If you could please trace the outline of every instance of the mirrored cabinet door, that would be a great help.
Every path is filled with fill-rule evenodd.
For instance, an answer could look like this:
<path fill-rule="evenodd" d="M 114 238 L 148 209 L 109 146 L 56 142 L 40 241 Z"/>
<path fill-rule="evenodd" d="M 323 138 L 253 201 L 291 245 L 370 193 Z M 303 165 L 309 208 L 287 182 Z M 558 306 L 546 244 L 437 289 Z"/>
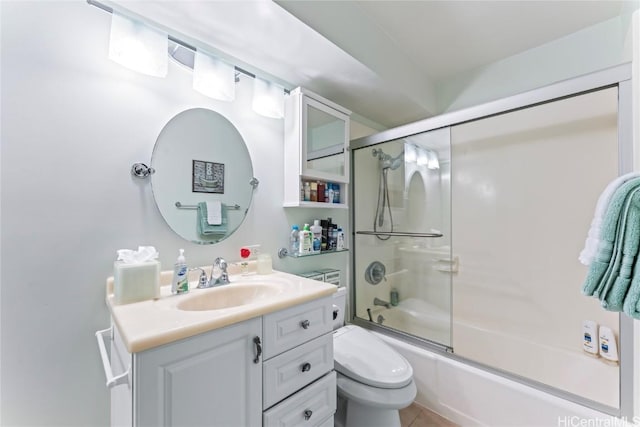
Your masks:
<path fill-rule="evenodd" d="M 319 178 L 332 179 L 343 182 L 348 182 L 348 166 L 346 146 L 348 141 L 349 123 L 349 116 L 325 105 L 309 97 L 304 97 L 303 106 L 303 139 L 303 175 L 314 176 Z"/>
<path fill-rule="evenodd" d="M 299 87 L 291 91 L 285 100 L 284 177 L 284 195 L 283 206 L 290 207 L 347 208 L 350 156 L 348 149 L 350 126 L 350 111 L 310 91 Z"/>

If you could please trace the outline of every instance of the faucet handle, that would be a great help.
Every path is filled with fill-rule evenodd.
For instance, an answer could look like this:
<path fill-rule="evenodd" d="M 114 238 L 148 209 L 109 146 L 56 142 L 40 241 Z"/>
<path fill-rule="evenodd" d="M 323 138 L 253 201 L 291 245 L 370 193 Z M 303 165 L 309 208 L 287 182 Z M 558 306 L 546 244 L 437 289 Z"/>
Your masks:
<path fill-rule="evenodd" d="M 189 271 L 201 270 L 200 271 L 201 273 L 199 279 L 197 288 L 206 288 L 208 285 L 208 280 L 206 272 L 202 268 L 198 267 L 194 267 L 196 268 L 190 268 Z"/>
<path fill-rule="evenodd" d="M 226 261 L 221 257 L 219 257 L 215 259 L 214 264 L 215 265 L 219 267 L 222 271 L 226 273 L 226 272 L 228 265 Z"/>

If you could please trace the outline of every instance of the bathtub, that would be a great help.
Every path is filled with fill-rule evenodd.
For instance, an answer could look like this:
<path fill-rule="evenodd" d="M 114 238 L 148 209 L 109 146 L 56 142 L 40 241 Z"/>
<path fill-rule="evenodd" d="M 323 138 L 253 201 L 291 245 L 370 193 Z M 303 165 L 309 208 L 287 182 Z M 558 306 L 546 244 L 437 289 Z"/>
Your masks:
<path fill-rule="evenodd" d="M 460 425 L 499 426 L 556 426 L 589 425 L 579 423 L 591 420 L 607 420 L 601 422 L 621 422 L 608 415 L 544 392 L 524 384 L 400 340 L 378 332 L 374 332 L 404 356 L 412 365 L 418 391 L 416 402 Z M 544 351 L 545 360 L 535 365 L 544 368 L 542 379 L 550 383 L 562 376 L 562 372 L 586 372 L 591 374 L 574 376 L 577 380 L 568 391 L 581 395 L 590 390 L 590 400 L 617 402 L 619 389 L 617 384 L 617 368 L 578 352 L 549 348 Z M 448 344 L 450 338 L 448 313 L 421 301 L 402 301 L 398 306 L 376 311 L 384 317 L 383 325 L 438 342 Z M 476 348 L 498 339 L 501 344 L 501 352 L 489 352 L 493 358 L 490 365 L 506 370 L 513 365 L 513 361 L 531 359 L 528 344 L 518 337 L 498 336 L 492 331 L 482 329 L 459 320 L 453 326 L 455 340 L 468 341 L 466 346 L 453 346 L 457 354 L 470 359 L 467 355 L 458 354 L 455 347 Z M 593 387 L 594 376 L 603 376 L 600 381 L 601 387 Z M 618 424 L 592 424 L 597 425 L 622 425 Z M 613 368 L 616 375 L 611 375 Z"/>

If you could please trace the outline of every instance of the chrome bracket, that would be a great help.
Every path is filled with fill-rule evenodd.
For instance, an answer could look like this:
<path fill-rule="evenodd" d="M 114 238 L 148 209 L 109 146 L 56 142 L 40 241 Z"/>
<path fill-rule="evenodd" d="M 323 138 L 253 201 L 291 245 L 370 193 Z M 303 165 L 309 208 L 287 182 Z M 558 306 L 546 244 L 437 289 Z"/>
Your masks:
<path fill-rule="evenodd" d="M 141 179 L 146 178 L 151 175 L 155 173 L 155 169 L 146 165 L 147 164 L 141 163 L 134 163 L 131 168 L 131 174 L 136 177 Z"/>

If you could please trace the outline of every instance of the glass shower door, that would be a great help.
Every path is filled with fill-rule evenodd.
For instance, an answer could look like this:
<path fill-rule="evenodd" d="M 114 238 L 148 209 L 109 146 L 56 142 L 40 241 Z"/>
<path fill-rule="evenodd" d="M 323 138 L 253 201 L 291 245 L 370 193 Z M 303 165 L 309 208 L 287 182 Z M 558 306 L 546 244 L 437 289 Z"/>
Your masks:
<path fill-rule="evenodd" d="M 457 267 L 457 262 L 451 251 L 450 142 L 450 128 L 444 128 L 353 150 L 354 181 L 354 200 L 355 314 L 357 318 L 451 347 L 451 276 Z"/>

